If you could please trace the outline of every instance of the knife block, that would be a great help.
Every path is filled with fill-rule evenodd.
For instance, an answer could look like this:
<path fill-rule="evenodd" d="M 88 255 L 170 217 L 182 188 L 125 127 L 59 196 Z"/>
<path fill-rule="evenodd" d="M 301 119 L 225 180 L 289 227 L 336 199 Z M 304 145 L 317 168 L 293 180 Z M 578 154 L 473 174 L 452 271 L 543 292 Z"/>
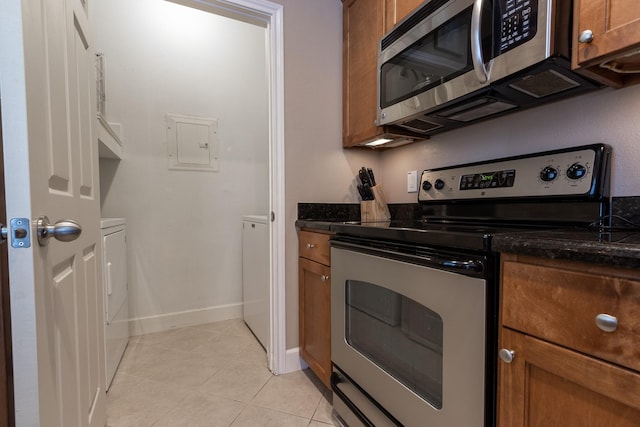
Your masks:
<path fill-rule="evenodd" d="M 379 184 L 371 188 L 375 199 L 366 201 L 361 201 L 361 223 L 374 222 L 379 222 L 390 221 L 391 217 L 381 185 Z"/>

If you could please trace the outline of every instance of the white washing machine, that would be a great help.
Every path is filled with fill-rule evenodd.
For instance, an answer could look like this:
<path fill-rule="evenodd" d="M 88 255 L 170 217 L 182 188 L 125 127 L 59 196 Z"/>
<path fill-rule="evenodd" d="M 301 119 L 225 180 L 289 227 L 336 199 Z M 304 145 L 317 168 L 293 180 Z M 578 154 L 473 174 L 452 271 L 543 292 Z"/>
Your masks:
<path fill-rule="evenodd" d="M 126 223 L 124 218 L 103 218 L 101 222 L 103 257 L 103 276 L 105 323 L 105 346 L 106 380 L 108 390 L 129 340 L 128 286 L 127 277 L 126 233 Z"/>

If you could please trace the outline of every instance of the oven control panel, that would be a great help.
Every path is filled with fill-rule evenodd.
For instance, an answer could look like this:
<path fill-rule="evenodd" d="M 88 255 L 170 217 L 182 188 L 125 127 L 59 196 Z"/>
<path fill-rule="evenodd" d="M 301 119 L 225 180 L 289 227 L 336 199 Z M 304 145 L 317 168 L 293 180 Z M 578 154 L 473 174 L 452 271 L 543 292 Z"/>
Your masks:
<path fill-rule="evenodd" d="M 608 148 L 603 145 L 573 148 L 491 161 L 422 171 L 418 198 L 420 202 L 493 198 L 533 197 L 538 196 L 566 196 L 587 195 L 592 192 L 596 181 L 602 174 L 600 169 L 608 165 L 608 158 L 603 161 L 602 157 L 609 154 Z"/>

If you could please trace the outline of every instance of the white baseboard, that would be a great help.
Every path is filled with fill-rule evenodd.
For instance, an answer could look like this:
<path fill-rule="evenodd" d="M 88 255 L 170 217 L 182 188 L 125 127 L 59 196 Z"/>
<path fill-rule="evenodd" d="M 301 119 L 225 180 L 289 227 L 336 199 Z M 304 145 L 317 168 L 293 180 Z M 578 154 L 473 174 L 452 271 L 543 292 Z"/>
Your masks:
<path fill-rule="evenodd" d="M 129 320 L 130 334 L 133 336 L 165 331 L 171 329 L 197 325 L 219 321 L 238 318 L 242 318 L 243 303 L 231 304 L 187 311 L 164 314 L 153 316 L 134 318 Z"/>
<path fill-rule="evenodd" d="M 285 359 L 285 367 L 284 372 L 280 373 L 284 374 L 308 368 L 308 366 L 300 356 L 299 349 L 297 346 L 296 348 L 288 349 L 286 350 Z"/>

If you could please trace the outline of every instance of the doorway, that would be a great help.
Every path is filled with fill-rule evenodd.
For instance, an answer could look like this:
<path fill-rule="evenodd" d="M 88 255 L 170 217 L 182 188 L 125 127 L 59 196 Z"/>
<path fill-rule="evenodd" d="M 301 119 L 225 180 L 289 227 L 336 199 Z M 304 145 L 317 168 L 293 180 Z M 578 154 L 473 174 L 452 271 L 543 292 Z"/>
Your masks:
<path fill-rule="evenodd" d="M 194 322 L 234 316 L 239 308 L 229 290 L 215 286 L 190 287 L 191 279 L 205 276 L 207 268 L 221 273 L 223 278 L 231 277 L 224 270 L 232 268 L 234 247 L 223 250 L 215 246 L 215 235 L 207 242 L 193 243 L 193 235 L 217 228 L 230 229 L 240 224 L 240 215 L 236 225 L 229 211 L 237 197 L 262 200 L 263 212 L 245 211 L 240 214 L 267 214 L 270 218 L 271 284 L 271 341 L 270 368 L 276 374 L 283 371 L 285 348 L 284 335 L 284 172 L 282 50 L 282 6 L 261 0 L 207 1 L 169 1 L 165 3 L 173 8 L 165 22 L 161 15 L 149 15 L 135 23 L 136 33 L 130 33 L 120 42 L 122 49 L 103 52 L 107 91 L 122 91 L 119 95 L 130 103 L 128 112 L 106 101 L 107 118 L 121 125 L 124 153 L 122 162 L 107 160 L 101 164 L 103 216 L 127 216 L 130 269 L 138 293 L 130 296 L 134 328 L 137 333 L 187 325 Z M 201 76 L 195 80 L 206 84 L 192 85 L 194 78 L 187 72 L 204 65 L 207 52 L 222 63 L 225 44 L 218 44 L 209 52 L 192 48 L 196 40 L 212 40 L 216 35 L 199 32 L 203 27 L 194 25 L 179 28 L 176 10 L 184 6 L 238 21 L 243 25 L 250 25 L 262 32 L 263 67 L 267 71 L 261 80 L 266 109 L 263 120 L 258 118 L 251 104 L 241 100 L 225 103 L 226 110 L 241 109 L 245 127 L 264 127 L 264 153 L 252 152 L 242 144 L 242 136 L 229 134 L 228 110 L 208 111 L 193 105 L 206 106 L 222 99 L 218 96 L 202 97 L 203 93 L 222 93 L 208 90 L 223 82 L 212 82 Z M 167 170 L 167 147 L 163 145 L 166 117 L 170 113 L 217 119 L 219 128 L 217 148 L 218 171 L 192 172 Z M 121 16 L 118 32 L 109 34 L 111 38 L 123 37 L 123 19 L 133 18 L 136 10 L 146 2 L 126 2 L 128 16 Z M 145 45 L 145 38 L 154 25 L 172 36 Z M 187 297 L 200 301 L 211 299 L 221 302 L 193 309 Z M 239 57 L 238 61 L 245 61 L 242 72 L 256 70 L 251 58 Z M 188 97 L 190 102 L 178 100 L 178 95 L 169 89 L 169 81 Z M 130 202 L 137 214 L 119 211 L 119 206 Z M 181 80 L 168 72 L 171 67 L 182 70 L 185 78 Z M 243 151 L 253 155 L 254 166 L 241 160 Z M 99 28 L 95 28 L 98 51 L 103 49 Z M 264 173 L 257 173 L 259 157 L 266 161 Z M 142 78 L 146 91 L 134 85 L 136 75 Z M 251 183 L 237 187 L 237 180 L 248 177 Z M 157 200 L 163 198 L 174 205 L 157 206 Z M 158 282 L 166 280 L 162 295 L 157 292 Z M 153 106 L 156 110 L 136 108 L 136 103 Z M 190 60 L 176 57 L 176 53 L 193 56 Z M 235 173 L 235 178 L 222 178 L 231 171 Z M 247 85 L 257 78 L 246 75 Z M 129 145 L 134 140 L 144 148 Z M 209 257 L 197 259 L 193 253 Z M 137 162 L 135 168 L 126 162 Z M 107 8 L 118 2 L 109 1 Z M 152 81 L 168 83 L 153 85 Z"/>

